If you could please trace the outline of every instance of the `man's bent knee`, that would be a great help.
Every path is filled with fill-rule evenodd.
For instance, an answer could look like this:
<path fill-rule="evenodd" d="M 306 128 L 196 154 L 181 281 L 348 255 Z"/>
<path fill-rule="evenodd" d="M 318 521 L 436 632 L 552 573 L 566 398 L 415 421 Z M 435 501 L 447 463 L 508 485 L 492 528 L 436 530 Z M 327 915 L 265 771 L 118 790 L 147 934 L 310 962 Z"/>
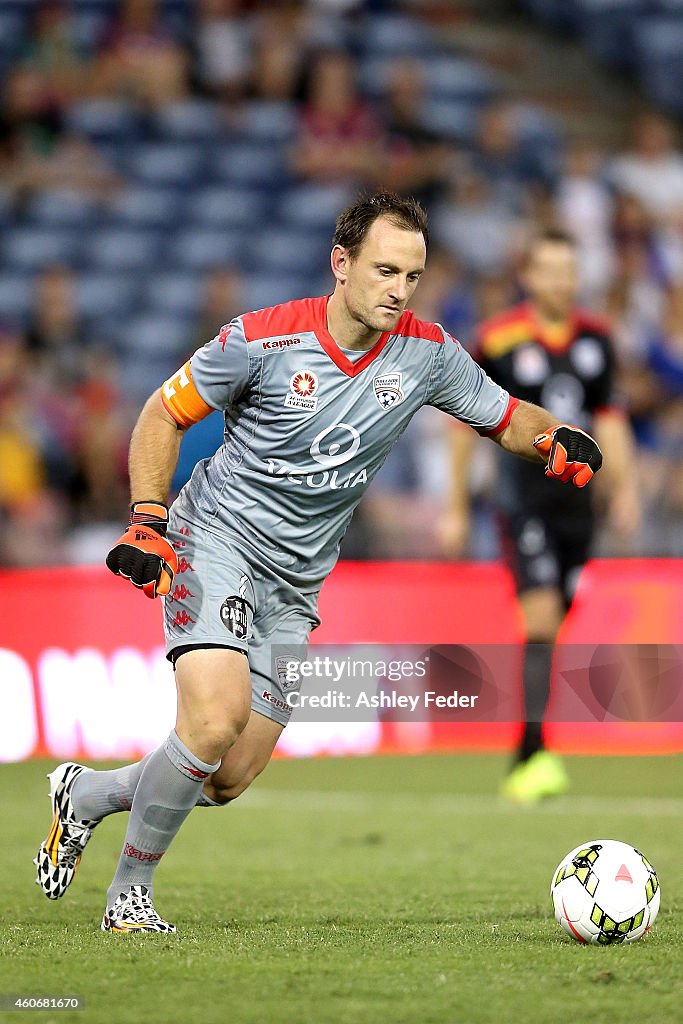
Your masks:
<path fill-rule="evenodd" d="M 253 761 L 246 765 L 240 766 L 227 777 L 218 770 L 204 785 L 204 791 L 211 799 L 220 804 L 226 804 L 241 795 L 261 773 L 267 765 L 269 759 Z"/>

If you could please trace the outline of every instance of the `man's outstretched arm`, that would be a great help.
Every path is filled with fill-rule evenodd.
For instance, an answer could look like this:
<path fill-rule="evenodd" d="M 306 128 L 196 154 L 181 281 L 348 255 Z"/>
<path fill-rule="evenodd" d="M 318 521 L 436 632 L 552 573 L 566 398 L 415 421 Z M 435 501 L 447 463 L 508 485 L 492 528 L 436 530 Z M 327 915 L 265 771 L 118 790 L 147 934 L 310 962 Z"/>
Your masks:
<path fill-rule="evenodd" d="M 556 419 L 547 410 L 521 401 L 514 410 L 507 426 L 494 438 L 504 449 L 527 459 L 545 462 L 547 476 L 566 482 L 570 481 L 579 487 L 585 486 L 602 465 L 602 454 L 595 440 L 581 429 L 567 424 L 558 424 Z"/>

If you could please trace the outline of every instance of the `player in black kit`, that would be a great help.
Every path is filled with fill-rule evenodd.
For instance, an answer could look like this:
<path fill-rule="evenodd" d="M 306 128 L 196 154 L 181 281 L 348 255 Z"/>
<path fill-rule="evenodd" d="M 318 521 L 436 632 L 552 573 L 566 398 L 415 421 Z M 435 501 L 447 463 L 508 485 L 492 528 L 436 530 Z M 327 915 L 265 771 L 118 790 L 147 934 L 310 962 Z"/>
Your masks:
<path fill-rule="evenodd" d="M 614 399 L 614 358 L 608 325 L 600 318 L 575 307 L 579 279 L 573 239 L 559 231 L 547 231 L 532 242 L 521 277 L 528 299 L 479 326 L 475 356 L 494 381 L 526 401 L 548 408 L 562 421 L 592 433 L 604 453 L 603 493 L 611 528 L 626 537 L 640 525 L 632 439 L 626 418 Z M 528 803 L 565 792 L 570 784 L 561 758 L 544 748 L 542 723 L 549 696 L 552 647 L 572 599 L 580 570 L 589 557 L 594 528 L 593 488 L 557 488 L 553 481 L 535 473 L 533 464 L 501 454 L 494 498 L 499 513 L 504 555 L 515 576 L 523 618 L 525 635 L 524 678 L 526 720 L 515 763 L 503 786 L 503 794 L 516 802 Z M 447 553 L 459 557 L 466 548 L 469 527 L 469 463 L 476 435 L 468 427 L 459 426 L 451 431 L 454 463 L 451 504 L 439 527 Z"/>

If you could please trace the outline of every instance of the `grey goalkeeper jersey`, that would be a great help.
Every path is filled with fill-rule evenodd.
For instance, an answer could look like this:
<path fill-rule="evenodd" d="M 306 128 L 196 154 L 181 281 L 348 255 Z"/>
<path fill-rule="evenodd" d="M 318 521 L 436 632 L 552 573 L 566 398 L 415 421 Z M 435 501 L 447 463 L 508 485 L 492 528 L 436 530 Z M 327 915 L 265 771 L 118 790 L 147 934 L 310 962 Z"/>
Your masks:
<path fill-rule="evenodd" d="M 326 328 L 327 296 L 295 301 L 239 316 L 192 356 L 188 363 L 161 389 L 166 407 L 183 424 L 183 408 L 224 411 L 225 421 L 224 443 L 211 458 L 198 463 L 174 506 L 179 515 L 210 532 L 241 544 L 263 568 L 306 592 L 315 592 L 335 564 L 342 536 L 363 493 L 419 407 L 430 404 L 491 435 L 505 428 L 517 402 L 488 376 L 441 326 L 417 320 L 410 310 L 405 311 L 393 332 L 383 334 L 372 349 L 352 362 L 337 345 Z"/>

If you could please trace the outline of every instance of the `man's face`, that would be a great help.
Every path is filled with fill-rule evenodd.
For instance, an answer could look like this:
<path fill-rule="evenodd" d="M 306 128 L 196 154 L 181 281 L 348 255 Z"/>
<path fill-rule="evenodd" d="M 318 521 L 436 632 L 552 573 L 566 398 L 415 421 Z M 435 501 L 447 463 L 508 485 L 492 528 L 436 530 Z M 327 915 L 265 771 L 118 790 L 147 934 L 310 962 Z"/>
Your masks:
<path fill-rule="evenodd" d="M 552 318 L 559 318 L 567 316 L 576 299 L 578 288 L 578 275 L 575 252 L 572 246 L 562 242 L 542 242 L 537 243 L 531 252 L 528 265 L 522 276 L 522 280 L 531 300 L 538 308 L 541 313 Z"/>
<path fill-rule="evenodd" d="M 383 332 L 393 330 L 412 296 L 425 265 L 426 249 L 423 234 L 395 226 L 387 217 L 382 216 L 373 222 L 355 259 L 351 260 L 345 255 L 339 268 L 343 278 L 346 305 L 353 318 L 370 330 Z"/>

